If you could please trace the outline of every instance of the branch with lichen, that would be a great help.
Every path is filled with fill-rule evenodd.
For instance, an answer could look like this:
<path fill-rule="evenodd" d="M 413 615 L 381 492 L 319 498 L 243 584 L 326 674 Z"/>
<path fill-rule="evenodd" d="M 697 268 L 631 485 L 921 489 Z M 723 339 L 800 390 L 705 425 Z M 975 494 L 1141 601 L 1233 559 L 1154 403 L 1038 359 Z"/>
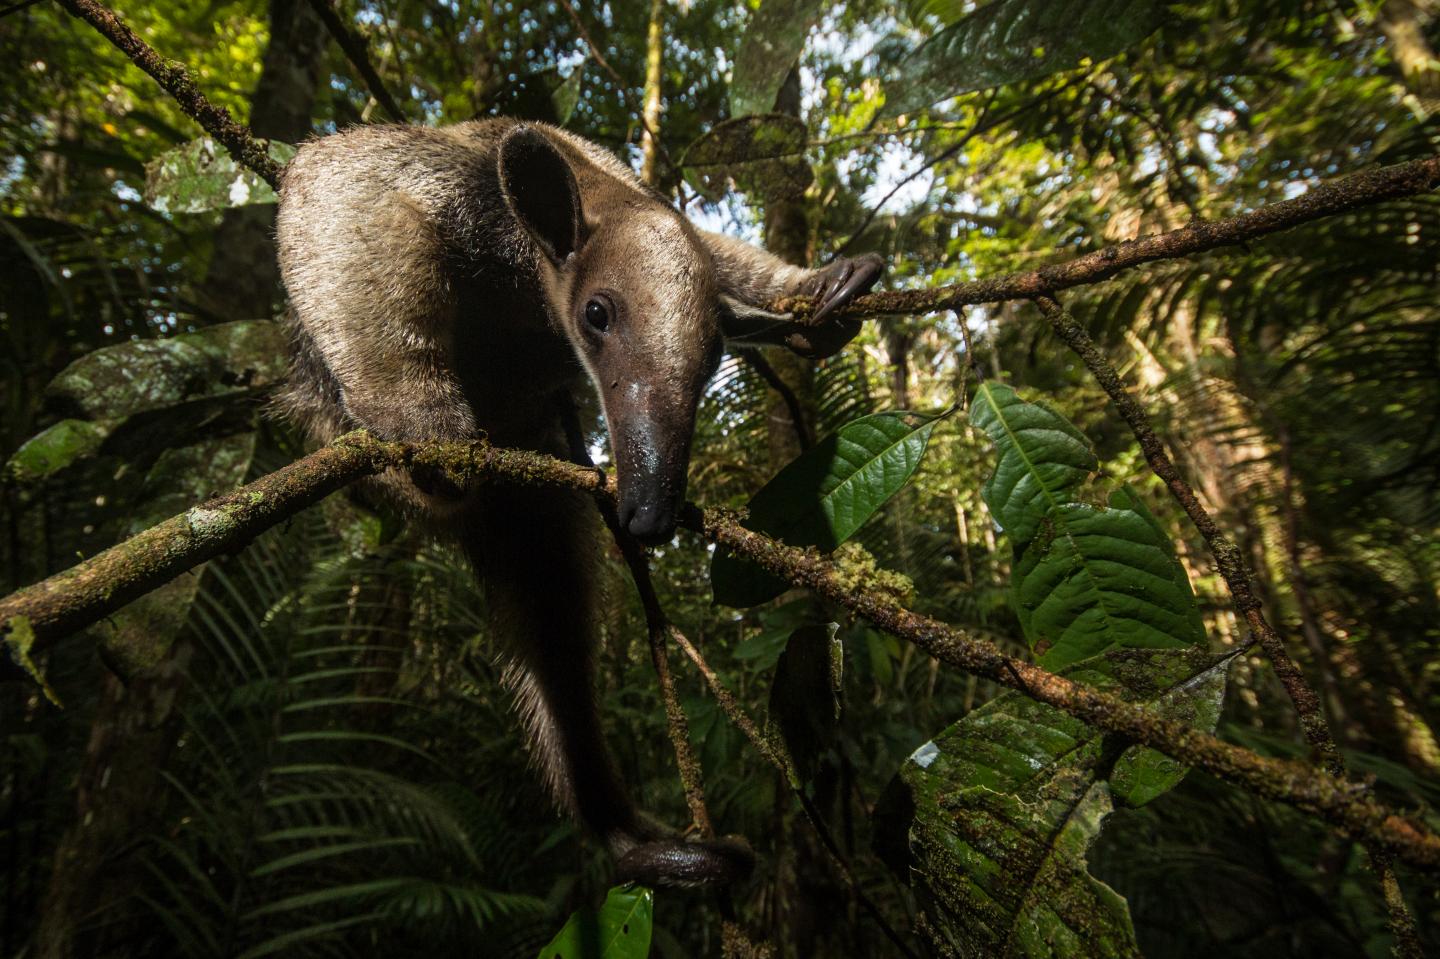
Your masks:
<path fill-rule="evenodd" d="M 175 61 L 164 59 L 123 22 L 115 13 L 95 0 L 57 0 L 69 13 L 91 25 L 131 59 L 133 63 L 154 79 L 176 100 L 177 104 L 239 162 L 257 174 L 273 188 L 278 189 L 281 167 L 268 154 L 266 141 L 257 137 L 245 126 L 235 121 L 228 110 L 211 102 L 202 92 L 184 67 Z"/>
<path fill-rule="evenodd" d="M 1362 172 L 1318 185 L 1299 197 L 1268 204 L 1242 215 L 1211 221 L 1197 221 L 1170 232 L 1141 237 L 1045 267 L 948 286 L 872 293 L 859 297 L 827 318 L 914 314 L 951 310 L 962 306 L 1028 299 L 1106 280 L 1122 272 L 1155 261 L 1177 259 L 1228 246 L 1242 245 L 1252 240 L 1385 201 L 1427 193 L 1440 186 L 1440 154 Z M 812 310 L 813 300 L 805 297 L 786 297 L 769 304 L 769 310 L 796 314 L 798 323 Z"/>
<path fill-rule="evenodd" d="M 904 608 L 892 595 L 861 582 L 816 552 L 797 549 L 745 528 L 733 512 L 686 505 L 681 524 L 794 584 L 808 589 L 916 646 L 939 661 L 1010 688 L 1130 742 L 1145 745 L 1259 795 L 1309 812 L 1348 836 L 1371 844 L 1418 868 L 1440 871 L 1440 836 L 1375 800 L 1368 786 L 1299 763 L 1268 758 L 1010 656 L 991 643 Z M 305 458 L 236 491 L 204 503 L 65 571 L 0 600 L 0 640 L 10 645 L 22 635 L 33 649 L 99 621 L 129 601 L 213 557 L 240 548 L 266 530 L 349 483 L 392 469 L 441 473 L 461 488 L 479 482 L 503 482 L 586 491 L 614 508 L 614 485 L 597 471 L 535 453 L 497 448 L 486 444 L 405 444 L 379 441 L 362 432 L 348 434 Z"/>

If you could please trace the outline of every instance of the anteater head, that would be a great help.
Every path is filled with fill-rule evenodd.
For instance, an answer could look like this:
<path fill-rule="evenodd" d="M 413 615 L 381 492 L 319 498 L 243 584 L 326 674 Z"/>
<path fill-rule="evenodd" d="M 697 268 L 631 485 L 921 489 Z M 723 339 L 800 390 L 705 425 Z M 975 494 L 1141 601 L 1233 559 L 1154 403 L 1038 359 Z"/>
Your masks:
<path fill-rule="evenodd" d="M 538 268 L 553 321 L 559 324 L 595 384 L 607 422 L 618 479 L 620 520 L 630 533 L 648 545 L 669 541 L 686 491 L 686 475 L 698 401 L 722 354 L 719 293 L 712 259 L 690 223 L 667 204 L 612 172 L 582 167 L 583 194 L 571 162 L 588 163 L 555 135 L 521 125 L 504 136 L 497 159 L 499 179 L 506 203 L 538 249 Z"/>

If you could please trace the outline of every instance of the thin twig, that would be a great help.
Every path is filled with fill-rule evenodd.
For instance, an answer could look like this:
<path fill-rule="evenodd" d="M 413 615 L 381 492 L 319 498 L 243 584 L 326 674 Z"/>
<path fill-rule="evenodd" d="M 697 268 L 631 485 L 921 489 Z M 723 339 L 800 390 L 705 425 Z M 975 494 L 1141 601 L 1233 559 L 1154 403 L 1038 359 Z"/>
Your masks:
<path fill-rule="evenodd" d="M 746 348 L 737 351 L 741 358 L 757 372 L 761 377 L 781 398 L 787 408 L 799 447 L 802 451 L 810 448 L 813 444 L 813 438 L 805 421 L 803 409 L 794 391 L 774 369 L 757 348 Z"/>
<path fill-rule="evenodd" d="M 1285 647 L 1283 639 L 1264 616 L 1262 604 L 1253 589 L 1253 574 L 1244 561 L 1241 549 L 1225 535 L 1172 462 L 1149 420 L 1149 416 L 1084 329 L 1060 303 L 1047 295 L 1034 300 L 1062 341 L 1080 357 L 1110 399 L 1135 436 L 1152 471 L 1159 477 L 1202 535 L 1231 594 L 1234 605 L 1246 621 L 1293 704 L 1307 740 L 1328 772 L 1338 777 L 1346 774 L 1346 767 L 1315 690 Z M 1404 900 L 1387 853 L 1365 843 L 1382 886 L 1392 928 L 1396 935 L 1396 955 L 1408 959 L 1421 953 L 1408 951 L 1410 943 L 1419 943 L 1415 922 Z"/>
<path fill-rule="evenodd" d="M 768 737 L 763 734 L 696 647 L 680 631 L 672 628 L 673 640 L 694 664 L 732 725 L 736 726 L 762 756 L 782 775 L 801 807 L 802 812 L 857 901 L 901 952 L 911 959 L 918 959 L 915 953 L 893 928 L 876 905 L 863 890 L 854 871 L 816 807 L 801 785 L 793 765 L 783 751 Z"/>
<path fill-rule="evenodd" d="M 648 555 L 637 541 L 619 525 L 614 508 L 602 506 L 602 513 L 628 566 L 644 610 L 652 662 L 660 687 L 667 717 L 667 727 L 675 755 L 680 778 L 693 821 L 704 839 L 713 839 L 716 833 L 705 799 L 701 767 L 690 740 L 688 721 L 681 705 L 668 661 L 667 639 L 676 632 L 660 604 L 650 573 Z"/>
<path fill-rule="evenodd" d="M 69 13 L 91 25 L 131 59 L 134 64 L 157 81 L 177 102 L 181 109 L 230 152 L 235 159 L 265 180 L 272 188 L 279 189 L 280 166 L 268 154 L 266 141 L 254 136 L 248 128 L 236 122 L 228 111 L 208 100 L 185 69 L 175 61 L 164 60 L 110 10 L 94 0 L 57 0 Z"/>
<path fill-rule="evenodd" d="M 886 195 L 873 205 L 865 217 L 836 251 L 836 256 L 843 256 L 876 218 L 887 203 L 903 188 L 919 176 L 963 150 L 977 134 L 1016 114 L 1014 110 L 993 124 L 986 126 L 986 118 L 998 92 L 997 88 L 992 90 L 979 115 L 966 133 L 956 142 L 933 157 L 928 159 L 918 168 L 895 183 Z"/>
<path fill-rule="evenodd" d="M 408 123 L 405 113 L 389 92 L 370 59 L 366 39 L 354 31 L 339 17 L 332 0 L 309 0 L 310 5 L 318 15 L 349 61 L 361 75 L 370 94 L 395 123 Z"/>
<path fill-rule="evenodd" d="M 0 9 L 0 20 L 14 13 L 32 6 L 42 0 L 17 0 L 19 1 L 8 5 Z"/>

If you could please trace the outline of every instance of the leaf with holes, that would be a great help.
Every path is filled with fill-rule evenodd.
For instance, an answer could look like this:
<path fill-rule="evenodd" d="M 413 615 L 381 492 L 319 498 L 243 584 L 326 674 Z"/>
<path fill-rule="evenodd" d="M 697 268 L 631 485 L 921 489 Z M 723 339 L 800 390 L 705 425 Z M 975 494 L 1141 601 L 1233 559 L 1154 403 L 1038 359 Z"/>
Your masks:
<path fill-rule="evenodd" d="M 583 909 L 576 911 L 558 934 L 539 953 L 537 959 L 644 959 L 648 956 L 652 934 L 653 892 L 645 887 L 611 888 L 600 910 Z"/>
<path fill-rule="evenodd" d="M 1173 787 L 1184 774 L 1184 767 L 1158 765 L 1153 751 L 1130 747 L 1060 711 L 1015 692 L 1007 692 L 979 708 L 915 752 L 886 791 L 876 812 L 877 846 L 888 864 L 914 884 L 940 951 L 985 957 L 1139 956 L 1126 902 L 1088 872 L 1085 856 L 1116 801 L 1139 806 Z M 1210 731 L 1218 718 L 1230 656 L 1218 658 L 1193 650 L 1116 650 L 1066 671 L 1070 679 L 1108 690 L 1131 702 L 1148 704 L 1156 713 Z"/>
<path fill-rule="evenodd" d="M 1146 38 L 1163 23 L 1167 4 L 1161 0 L 1091 0 L 1085 3 L 1056 3 L 1051 0 L 995 0 L 943 28 L 900 62 L 897 76 L 885 83 L 884 115 L 893 116 L 918 110 L 950 97 L 1073 69 L 1085 60 L 1098 61 L 1112 57 Z M 953 15 L 953 4 L 925 4 L 921 11 Z"/>
<path fill-rule="evenodd" d="M 160 213 L 201 213 L 254 204 L 276 203 L 278 199 L 273 189 L 255 173 L 238 165 L 226 150 L 206 136 L 164 152 L 146 165 L 145 202 Z M 279 141 L 268 141 L 268 155 L 280 165 L 287 163 L 296 152 L 294 147 Z"/>
<path fill-rule="evenodd" d="M 750 500 L 745 526 L 799 547 L 816 547 L 828 553 L 844 542 L 905 485 L 918 466 L 939 416 L 902 412 L 888 412 L 863 417 L 845 425 L 788 464 Z M 715 602 L 744 609 L 770 600 L 788 588 L 787 583 L 722 548 L 717 550 L 710 566 Z"/>
<path fill-rule="evenodd" d="M 758 10 L 751 17 L 736 52 L 730 88 L 730 115 L 735 118 L 770 112 L 776 107 L 776 100 L 789 72 L 798 60 L 812 27 L 819 21 L 824 4 L 818 0 L 762 0 Z"/>

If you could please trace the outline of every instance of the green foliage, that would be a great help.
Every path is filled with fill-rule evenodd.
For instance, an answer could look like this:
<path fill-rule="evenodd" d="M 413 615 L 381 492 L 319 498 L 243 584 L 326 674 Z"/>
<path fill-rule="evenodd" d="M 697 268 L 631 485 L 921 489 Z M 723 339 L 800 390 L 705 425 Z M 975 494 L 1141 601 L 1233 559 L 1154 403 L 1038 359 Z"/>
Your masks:
<path fill-rule="evenodd" d="M 650 953 L 654 894 L 649 888 L 637 886 L 611 888 L 599 910 L 582 909 L 573 914 L 562 929 L 539 953 L 537 959 L 644 959 Z"/>
<path fill-rule="evenodd" d="M 995 474 L 984 485 L 985 502 L 1008 531 L 1016 559 L 1012 582 L 1015 609 L 1024 632 L 1043 665 L 1054 670 L 1113 648 L 1177 648 L 1204 643 L 1204 629 L 1186 573 L 1175 557 L 1169 536 L 1133 491 L 1123 487 L 1113 492 L 1105 508 L 1074 501 L 1071 497 L 1088 471 L 1098 467 L 1082 435 L 1054 411 L 1021 401 L 1009 387 L 981 383 L 976 391 L 971 421 L 989 434 L 999 453 Z"/>
<path fill-rule="evenodd" d="M 254 173 L 238 164 L 223 147 L 206 136 L 168 151 L 148 163 L 146 169 L 144 199 L 152 208 L 161 213 L 194 214 L 254 204 L 274 204 L 278 198 L 269 185 Z M 272 140 L 268 145 L 268 154 L 278 163 L 283 164 L 295 155 L 295 147 Z"/>
<path fill-rule="evenodd" d="M 1040 0 L 993 0 L 968 15 L 953 19 L 953 5 L 925 4 L 925 12 L 939 12 L 948 24 L 900 63 L 897 78 L 886 82 L 886 116 L 910 113 L 944 99 L 975 91 L 1045 76 L 1077 66 L 1084 59 L 1095 61 L 1106 59 L 1145 39 L 1161 25 L 1167 4 L 1161 0 L 1101 0 L 1079 4 L 1058 4 Z"/>
<path fill-rule="evenodd" d="M 730 86 L 730 114 L 733 119 L 755 114 L 768 114 L 774 110 L 777 97 L 790 71 L 794 68 L 812 29 L 819 20 L 824 5 L 818 0 L 762 0 L 758 9 L 750 18 L 735 55 L 735 64 Z"/>
<path fill-rule="evenodd" d="M 881 506 L 904 486 L 917 467 L 939 417 L 905 412 L 873 414 L 845 425 L 785 467 L 750 500 L 745 525 L 795 546 L 814 546 L 829 552 L 851 537 Z M 785 582 L 722 549 L 717 551 L 711 566 L 711 578 L 716 602 L 738 607 L 754 606 L 778 596 L 786 587 Z"/>
<path fill-rule="evenodd" d="M 922 898 L 935 947 L 968 956 L 1140 955 L 1126 902 L 1089 873 L 1085 859 L 1116 799 L 1139 807 L 1176 786 L 1187 770 L 1164 755 L 1119 743 L 1057 709 L 1011 691 L 998 696 L 916 751 L 888 792 L 883 813 L 891 862 L 910 876 Z M 1010 527 L 1017 560 L 1012 577 L 1020 623 L 1043 663 L 1077 681 L 1152 706 L 1156 714 L 1210 731 L 1218 721 L 1229 659 L 1209 656 L 1189 585 L 1160 526 L 1133 494 L 1121 489 L 1103 511 L 1067 499 L 1096 463 L 1083 435 L 1055 411 L 1023 402 L 1008 387 L 980 383 L 971 416 L 997 446 L 997 468 L 984 488 L 987 506 Z"/>
<path fill-rule="evenodd" d="M 843 687 L 843 644 L 837 636 L 837 624 L 802 626 L 790 634 L 776 665 L 769 703 L 769 716 L 788 752 L 796 778 L 795 786 L 813 777 L 820 764 L 821 754 L 835 741 L 841 714 L 841 694 Z"/>
<path fill-rule="evenodd" d="M 813 180 L 813 173 L 804 155 L 807 142 L 807 129 L 800 119 L 781 114 L 766 114 L 741 117 L 721 122 L 686 148 L 679 161 L 687 182 L 706 200 L 718 202 L 734 189 L 768 202 L 792 199 L 802 196 Z"/>

